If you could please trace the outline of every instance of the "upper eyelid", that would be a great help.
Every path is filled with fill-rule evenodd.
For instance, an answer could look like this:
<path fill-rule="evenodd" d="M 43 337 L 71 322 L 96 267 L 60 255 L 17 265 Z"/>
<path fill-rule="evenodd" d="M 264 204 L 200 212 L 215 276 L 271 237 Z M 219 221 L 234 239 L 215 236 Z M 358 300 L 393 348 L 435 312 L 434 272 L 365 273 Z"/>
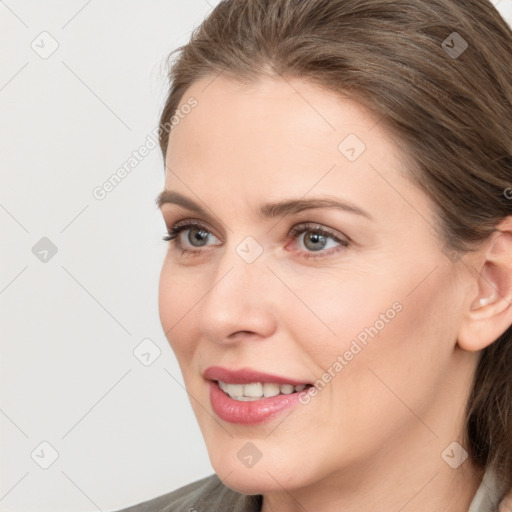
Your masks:
<path fill-rule="evenodd" d="M 192 219 L 185 219 L 171 223 L 168 229 L 171 230 L 180 228 L 194 227 L 198 227 L 205 228 L 209 232 L 218 238 L 220 237 L 216 235 L 216 230 L 211 228 L 207 222 L 200 220 L 190 218 Z"/>
<path fill-rule="evenodd" d="M 221 230 L 212 229 L 211 220 L 216 220 L 213 218 L 210 220 L 209 216 L 207 217 L 209 220 L 200 220 L 191 216 L 190 218 L 184 217 L 182 220 L 170 223 L 171 227 L 173 227 L 179 224 L 189 222 L 189 218 L 193 224 L 194 223 L 201 224 L 214 234 L 219 232 Z M 328 227 L 321 223 L 309 221 L 300 221 L 298 224 L 292 226 L 288 231 L 292 231 L 297 225 L 316 225 L 320 229 L 333 232 L 338 233 L 344 238 L 351 241 L 350 237 L 338 231 L 337 229 Z M 165 220 L 165 214 L 161 209 L 161 211 Z M 304 211 L 299 212 L 304 214 Z M 228 226 L 229 231 L 233 231 L 229 228 Z M 182 208 L 180 205 L 180 209 Z M 217 238 L 219 238 L 216 234 Z"/>
<path fill-rule="evenodd" d="M 323 225 L 318 223 L 304 222 L 306 223 L 300 223 L 295 225 L 290 228 L 289 232 L 312 231 L 317 231 L 325 233 L 330 235 L 336 238 L 342 238 L 344 237 L 348 239 L 348 237 L 337 230 Z"/>
<path fill-rule="evenodd" d="M 193 226 L 207 227 L 209 228 L 205 222 L 193 219 L 183 219 L 185 220 L 178 221 L 174 223 L 173 223 L 171 227 L 184 227 L 192 225 Z"/>

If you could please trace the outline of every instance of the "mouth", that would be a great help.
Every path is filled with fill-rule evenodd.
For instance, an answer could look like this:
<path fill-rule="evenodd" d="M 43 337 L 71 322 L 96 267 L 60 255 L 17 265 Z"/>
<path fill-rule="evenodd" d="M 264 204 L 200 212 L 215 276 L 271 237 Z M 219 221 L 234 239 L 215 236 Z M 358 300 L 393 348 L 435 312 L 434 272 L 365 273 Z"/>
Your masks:
<path fill-rule="evenodd" d="M 225 381 L 214 381 L 222 391 L 232 399 L 238 401 L 255 401 L 280 395 L 288 395 L 302 391 L 312 386 L 310 384 L 303 384 L 295 385 L 287 383 L 283 384 L 268 382 L 255 382 L 243 384 L 236 384 L 224 382 Z"/>
<path fill-rule="evenodd" d="M 221 367 L 209 367 L 204 371 L 203 376 L 208 383 L 211 406 L 218 417 L 227 422 L 248 425 L 252 425 L 268 421 L 292 407 L 296 407 L 301 401 L 301 395 L 308 393 L 309 388 L 314 385 L 308 382 L 291 379 L 287 377 L 265 373 L 250 368 L 232 369 Z"/>

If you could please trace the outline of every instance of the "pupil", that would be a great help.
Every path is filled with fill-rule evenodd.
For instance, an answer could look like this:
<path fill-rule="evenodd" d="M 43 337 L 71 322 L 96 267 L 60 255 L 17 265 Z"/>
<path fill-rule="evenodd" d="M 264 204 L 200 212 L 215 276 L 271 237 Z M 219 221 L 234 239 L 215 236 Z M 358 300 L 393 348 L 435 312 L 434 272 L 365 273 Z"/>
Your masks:
<path fill-rule="evenodd" d="M 205 245 L 207 240 L 208 232 L 201 228 L 191 228 L 188 235 L 188 239 L 191 245 L 196 246 L 201 246 Z"/>
<path fill-rule="evenodd" d="M 326 236 L 322 235 L 321 233 L 310 232 L 305 235 L 304 241 L 304 245 L 309 249 L 315 251 L 323 249 L 325 247 L 327 240 Z"/>

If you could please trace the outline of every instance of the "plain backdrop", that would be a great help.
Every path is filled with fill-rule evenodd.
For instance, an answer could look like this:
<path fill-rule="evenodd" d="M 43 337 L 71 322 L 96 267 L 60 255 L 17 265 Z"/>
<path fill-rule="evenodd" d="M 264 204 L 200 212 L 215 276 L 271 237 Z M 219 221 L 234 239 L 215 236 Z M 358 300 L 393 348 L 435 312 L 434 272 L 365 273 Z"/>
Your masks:
<path fill-rule="evenodd" d="M 163 334 L 158 315 L 158 278 L 166 246 L 161 238 L 166 228 L 153 201 L 165 182 L 160 149 L 150 142 L 167 91 L 165 60 L 170 51 L 187 41 L 192 30 L 219 1 L 213 0 L 0 0 L 0 224 L 1 228 L 0 279 L 0 512 L 46 512 L 112 511 L 146 500 L 213 473 L 176 361 Z M 508 21 L 512 22 L 512 0 L 493 1 Z M 123 165 L 131 170 L 112 188 L 102 187 Z M 146 143 L 149 153 L 134 164 L 133 153 Z"/>

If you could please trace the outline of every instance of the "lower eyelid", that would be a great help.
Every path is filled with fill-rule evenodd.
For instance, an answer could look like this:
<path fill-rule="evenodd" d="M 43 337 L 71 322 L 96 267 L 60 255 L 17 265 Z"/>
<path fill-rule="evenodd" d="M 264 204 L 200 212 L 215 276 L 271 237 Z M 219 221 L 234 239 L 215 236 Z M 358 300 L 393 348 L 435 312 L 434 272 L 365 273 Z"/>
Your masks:
<path fill-rule="evenodd" d="M 300 258 L 308 259 L 315 258 L 327 258 L 337 253 L 342 251 L 348 247 L 344 245 L 340 245 L 326 250 L 314 252 L 315 251 L 308 251 L 300 250 Z"/>

